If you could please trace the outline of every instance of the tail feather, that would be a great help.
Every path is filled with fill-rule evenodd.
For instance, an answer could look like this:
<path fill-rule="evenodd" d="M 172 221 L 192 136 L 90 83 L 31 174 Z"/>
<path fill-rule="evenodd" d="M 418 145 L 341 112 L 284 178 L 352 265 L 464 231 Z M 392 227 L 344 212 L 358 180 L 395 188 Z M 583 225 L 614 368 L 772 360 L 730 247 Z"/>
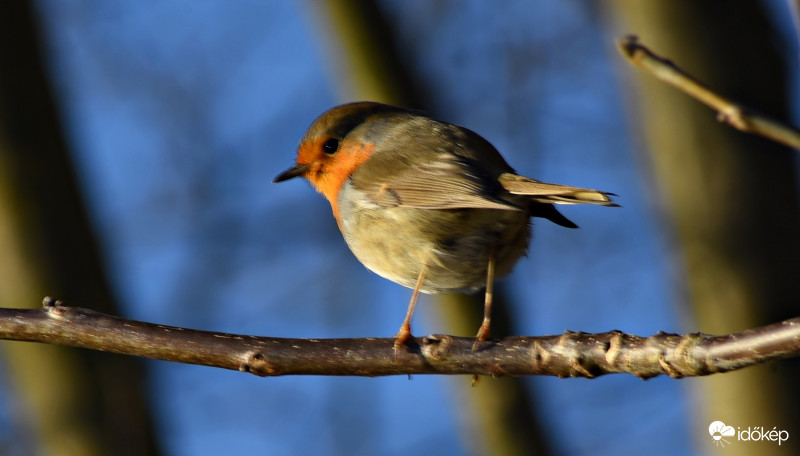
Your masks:
<path fill-rule="evenodd" d="M 611 196 L 617 196 L 612 193 L 590 189 L 547 183 L 510 173 L 506 173 L 499 176 L 499 181 L 504 188 L 512 194 L 529 196 L 533 202 L 555 204 L 593 204 L 607 206 L 619 206 L 611 200 Z"/>
<path fill-rule="evenodd" d="M 541 204 L 535 203 L 530 205 L 532 216 L 546 219 L 560 226 L 568 228 L 579 228 L 576 224 L 567 218 L 562 214 L 551 204 Z"/>

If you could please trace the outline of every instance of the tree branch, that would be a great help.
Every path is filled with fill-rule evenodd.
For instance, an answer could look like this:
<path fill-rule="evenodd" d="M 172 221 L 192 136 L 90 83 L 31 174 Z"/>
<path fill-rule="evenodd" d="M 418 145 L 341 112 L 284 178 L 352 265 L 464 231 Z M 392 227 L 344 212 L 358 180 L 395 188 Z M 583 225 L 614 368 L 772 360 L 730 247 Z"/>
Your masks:
<path fill-rule="evenodd" d="M 477 351 L 471 351 L 474 338 L 434 335 L 415 339 L 407 350 L 395 353 L 392 338 L 334 339 L 294 339 L 249 336 L 203 331 L 160 325 L 114 317 L 88 309 L 67 307 L 51 298 L 45 298 L 43 309 L 0 309 L 0 339 L 50 343 L 177 362 L 238 370 L 261 376 L 296 375 L 339 375 L 372 376 L 417 374 L 543 375 L 590 378 L 611 373 L 629 373 L 644 379 L 663 374 L 676 378 L 725 372 L 772 360 L 800 355 L 800 317 L 731 335 L 715 336 L 697 333 L 685 335 L 661 333 L 645 338 L 616 331 L 594 334 L 568 331 L 558 336 L 510 337 L 481 343 Z"/>
<path fill-rule="evenodd" d="M 669 60 L 659 56 L 643 45 L 639 43 L 637 36 L 627 36 L 617 42 L 619 51 L 631 64 L 647 71 L 660 80 L 672 85 L 710 107 L 718 112 L 718 119 L 743 132 L 760 135 L 796 149 L 800 149 L 800 130 L 757 113 L 744 106 L 716 93 Z"/>

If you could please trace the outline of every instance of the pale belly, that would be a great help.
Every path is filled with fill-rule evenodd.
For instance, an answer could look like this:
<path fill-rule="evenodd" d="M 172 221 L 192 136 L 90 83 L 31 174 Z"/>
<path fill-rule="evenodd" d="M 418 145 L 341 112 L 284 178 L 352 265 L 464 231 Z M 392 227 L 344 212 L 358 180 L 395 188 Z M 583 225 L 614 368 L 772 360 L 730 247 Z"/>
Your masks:
<path fill-rule="evenodd" d="M 450 209 L 438 210 L 395 207 L 390 208 L 364 207 L 340 202 L 340 228 L 348 245 L 357 258 L 370 270 L 385 278 L 409 288 L 415 288 L 423 263 L 427 265 L 426 277 L 421 290 L 426 293 L 438 293 L 462 290 L 476 290 L 485 286 L 489 256 L 493 253 L 496 259 L 495 278 L 509 273 L 518 259 L 526 252 L 530 237 L 530 214 L 524 210 L 482 209 Z"/>

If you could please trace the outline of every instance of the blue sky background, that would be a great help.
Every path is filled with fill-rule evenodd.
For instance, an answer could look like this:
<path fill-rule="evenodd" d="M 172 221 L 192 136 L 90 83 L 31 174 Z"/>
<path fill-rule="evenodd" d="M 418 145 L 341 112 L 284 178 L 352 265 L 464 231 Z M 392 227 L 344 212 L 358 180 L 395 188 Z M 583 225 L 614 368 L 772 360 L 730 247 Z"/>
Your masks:
<path fill-rule="evenodd" d="M 338 233 L 327 202 L 300 180 L 272 186 L 271 179 L 292 163 L 297 142 L 315 116 L 342 100 L 321 26 L 306 2 L 244 0 L 137 2 L 40 0 L 40 12 L 48 37 L 49 63 L 79 175 L 125 316 L 159 323 L 228 332 L 289 337 L 386 337 L 396 333 L 411 291 L 368 272 L 355 260 Z M 668 234 L 659 219 L 644 156 L 628 126 L 623 94 L 631 69 L 617 56 L 613 41 L 619 34 L 604 27 L 586 1 L 381 2 L 397 28 L 403 55 L 435 98 L 428 101 L 439 118 L 469 127 L 490 140 L 520 173 L 547 181 L 598 188 L 618 193 L 622 208 L 569 207 L 562 211 L 583 228 L 570 231 L 546 222 L 536 223 L 531 253 L 504 282 L 516 304 L 517 326 L 523 334 L 554 334 L 567 329 L 593 332 L 617 329 L 647 336 L 658 331 L 702 331 L 684 318 L 679 266 L 672 261 Z M 452 384 L 471 379 L 425 376 L 366 379 L 315 377 L 260 378 L 231 371 L 150 361 L 152 404 L 168 455 L 256 454 L 470 454 L 458 428 L 459 401 Z M 652 379 L 646 382 L 627 376 L 609 376 L 593 380 L 530 378 L 546 428 L 564 454 L 637 455 L 657 449 L 662 454 L 688 454 L 695 426 L 686 394 L 693 380 Z M 440 331 L 429 300 L 423 299 L 414 326 L 417 335 Z"/>

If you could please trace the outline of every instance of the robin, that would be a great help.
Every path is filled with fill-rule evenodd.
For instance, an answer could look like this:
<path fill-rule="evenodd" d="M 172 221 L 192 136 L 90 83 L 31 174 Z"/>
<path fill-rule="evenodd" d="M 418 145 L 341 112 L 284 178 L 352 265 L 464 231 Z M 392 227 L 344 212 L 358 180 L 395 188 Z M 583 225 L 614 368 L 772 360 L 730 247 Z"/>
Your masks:
<path fill-rule="evenodd" d="M 484 316 L 473 347 L 489 337 L 493 279 L 509 273 L 518 259 L 526 253 L 531 235 L 530 217 L 541 217 L 568 228 L 578 227 L 556 210 L 553 204 L 587 204 L 614 206 L 608 192 L 541 182 L 517 174 L 489 142 L 469 129 L 433 119 L 419 112 L 373 102 L 357 102 L 334 107 L 321 115 L 310 126 L 298 146 L 296 164 L 276 177 L 275 183 L 302 176 L 330 202 L 333 214 L 349 248 L 365 267 L 383 277 L 413 290 L 406 314 L 395 340 L 395 349 L 399 349 L 412 337 L 410 325 L 419 292 L 430 294 L 485 289 Z"/>

